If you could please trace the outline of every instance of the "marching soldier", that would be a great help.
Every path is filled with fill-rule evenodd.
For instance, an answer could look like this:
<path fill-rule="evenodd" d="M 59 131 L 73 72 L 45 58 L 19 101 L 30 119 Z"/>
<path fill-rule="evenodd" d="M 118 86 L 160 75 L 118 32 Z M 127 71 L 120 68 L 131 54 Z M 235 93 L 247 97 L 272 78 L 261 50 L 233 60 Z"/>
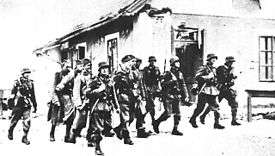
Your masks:
<path fill-rule="evenodd" d="M 133 67 L 132 72 L 134 81 L 134 88 L 133 92 L 135 97 L 135 108 L 134 112 L 136 119 L 136 120 L 137 138 L 146 138 L 150 135 L 149 133 L 145 131 L 144 123 L 146 122 L 144 121 L 145 115 L 145 107 L 143 104 L 144 101 L 145 103 L 145 87 L 143 81 L 143 75 L 139 68 L 143 60 L 136 58 L 136 63 Z"/>
<path fill-rule="evenodd" d="M 103 132 L 106 128 L 106 124 L 110 124 L 108 125 L 111 126 L 111 120 L 109 117 L 112 105 L 113 99 L 113 94 L 112 85 L 110 81 L 109 70 L 109 65 L 105 62 L 100 62 L 99 65 L 99 73 L 97 77 L 93 78 L 91 82 L 88 85 L 87 91 L 86 92 L 86 96 L 90 101 L 91 106 L 90 110 L 91 116 L 89 122 L 89 126 L 87 134 L 88 146 L 90 147 L 95 146 L 95 154 L 98 155 L 103 155 L 103 152 L 101 150 L 100 143 L 102 139 Z"/>
<path fill-rule="evenodd" d="M 66 96 L 67 98 L 66 94 L 70 94 L 72 85 L 68 83 L 66 87 L 61 91 L 56 91 L 56 89 L 57 85 L 61 82 L 62 78 L 69 74 L 70 72 L 70 67 L 64 63 L 63 62 L 61 71 L 55 73 L 54 82 L 54 86 L 53 84 L 54 89 L 51 101 L 49 102 L 48 121 L 51 121 L 52 126 L 51 127 L 50 136 L 50 140 L 51 142 L 55 141 L 55 129 L 58 124 L 63 122 L 64 121 L 63 119 L 65 116 L 64 108 L 66 108 L 66 106 L 68 103 L 69 102 L 65 102 Z M 71 121 L 66 121 L 67 123 L 67 127 L 72 124 L 72 118 Z M 72 103 L 68 104 L 71 105 L 71 104 Z"/>
<path fill-rule="evenodd" d="M 62 76 L 61 81 L 56 85 L 55 90 L 57 94 L 60 98 L 61 104 L 63 105 L 64 109 L 64 114 L 63 121 L 66 126 L 66 133 L 64 138 L 64 142 L 69 143 L 70 141 L 70 133 L 71 129 L 75 116 L 75 107 L 72 99 L 73 95 L 74 77 L 77 72 L 81 69 L 81 66 L 79 61 L 75 62 L 78 64 L 74 70 L 67 68 L 70 70 L 65 70 L 62 72 L 69 72 L 67 73 L 63 73 Z M 55 139 L 51 139 L 49 140 L 53 140 Z"/>
<path fill-rule="evenodd" d="M 237 113 L 238 103 L 236 100 L 236 89 L 235 91 L 232 87 L 234 86 L 234 80 L 238 77 L 234 75 L 233 70 L 233 66 L 232 66 L 235 61 L 234 57 L 232 56 L 228 56 L 225 60 L 225 64 L 217 68 L 217 80 L 219 85 L 220 93 L 218 97 L 220 103 L 223 98 L 227 100 L 229 105 L 231 108 L 232 118 L 231 125 L 236 126 L 241 125 L 241 124 L 237 122 Z M 203 115 L 200 116 L 200 120 L 204 125 L 206 115 L 210 112 L 210 108 L 208 106 L 207 108 L 203 114 Z"/>
<path fill-rule="evenodd" d="M 132 144 L 134 144 L 130 137 L 128 126 L 129 126 L 129 121 L 133 119 L 130 112 L 133 112 L 134 106 L 134 100 L 135 98 L 133 93 L 134 85 L 132 76 L 130 74 L 132 68 L 135 63 L 135 57 L 132 55 L 127 55 L 122 58 L 121 63 L 122 61 L 121 67 L 121 71 L 117 72 L 114 78 L 115 85 L 114 85 L 120 109 L 120 118 L 121 122 L 120 125 L 114 128 L 114 131 L 119 139 L 124 139 L 124 144 L 134 145 Z"/>
<path fill-rule="evenodd" d="M 152 124 L 155 120 L 155 108 L 154 101 L 157 95 L 160 91 L 160 72 L 159 68 L 155 66 L 156 59 L 155 56 L 150 56 L 148 62 L 149 62 L 149 66 L 145 67 L 143 71 L 144 82 L 146 87 L 146 97 L 147 103 L 146 108 L 148 113 L 149 112 L 151 116 L 152 122 Z"/>
<path fill-rule="evenodd" d="M 178 130 L 178 126 L 181 118 L 180 109 L 180 101 L 181 99 L 185 99 L 185 101 L 189 101 L 189 96 L 187 90 L 187 89 L 183 76 L 182 71 L 181 73 L 179 69 L 180 65 L 178 57 L 174 57 L 176 58 L 171 58 L 170 61 L 171 70 L 164 73 L 163 79 L 161 83 L 162 87 L 164 108 L 165 110 L 158 119 L 153 122 L 153 128 L 156 133 L 159 133 L 159 126 L 161 122 L 167 120 L 173 113 L 174 115 L 174 127 L 172 131 L 172 135 L 178 135 L 180 136 L 184 134 Z M 182 96 L 184 97 L 186 98 L 182 98 Z"/>
<path fill-rule="evenodd" d="M 90 77 L 91 63 L 89 59 L 83 59 L 81 66 L 77 68 L 74 74 L 74 78 L 73 95 L 73 101 L 75 108 L 75 116 L 71 130 L 69 142 L 72 143 L 76 143 L 76 137 L 81 135 L 81 131 L 86 125 L 88 110 L 87 102 L 85 98 L 85 91 L 87 87 L 88 79 L 90 79 Z"/>
<path fill-rule="evenodd" d="M 207 64 L 203 66 L 198 71 L 196 74 L 196 79 L 201 85 L 202 83 L 198 97 L 198 101 L 197 106 L 192 115 L 189 121 L 191 123 L 192 127 L 197 128 L 196 119 L 199 114 L 204 110 L 206 103 L 210 106 L 212 111 L 214 111 L 215 120 L 214 127 L 216 129 L 224 129 L 224 126 L 220 125 L 219 122 L 220 114 L 218 110 L 219 110 L 219 106 L 217 102 L 217 96 L 219 95 L 219 91 L 217 87 L 217 80 L 216 69 L 214 66 L 214 64 L 218 57 L 214 54 L 208 54 L 207 57 Z"/>
<path fill-rule="evenodd" d="M 13 131 L 18 121 L 22 118 L 23 118 L 23 132 L 24 134 L 22 138 L 22 143 L 24 143 L 29 146 L 30 142 L 27 137 L 30 128 L 31 120 L 30 116 L 31 110 L 32 105 L 33 105 L 37 106 L 35 97 L 33 80 L 29 79 L 29 78 L 31 71 L 27 68 L 23 68 L 21 72 L 21 77 L 17 80 L 16 80 L 11 92 L 14 96 L 14 103 L 15 105 L 12 111 L 12 115 L 11 122 L 8 132 L 8 136 L 9 140 L 13 140 Z"/>

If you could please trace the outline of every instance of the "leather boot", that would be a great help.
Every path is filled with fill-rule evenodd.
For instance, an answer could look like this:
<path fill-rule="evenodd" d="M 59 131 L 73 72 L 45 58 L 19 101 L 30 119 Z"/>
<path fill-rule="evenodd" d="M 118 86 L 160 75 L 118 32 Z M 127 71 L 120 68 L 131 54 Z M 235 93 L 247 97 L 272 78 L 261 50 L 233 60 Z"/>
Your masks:
<path fill-rule="evenodd" d="M 8 131 L 8 138 L 9 140 L 13 140 L 13 131 L 14 130 L 10 129 Z"/>
<path fill-rule="evenodd" d="M 175 127 L 172 132 L 172 135 L 182 136 L 184 134 L 182 132 L 178 131 L 177 127 L 176 129 Z"/>
<path fill-rule="evenodd" d="M 203 124 L 205 124 L 205 116 L 200 116 L 200 122 Z"/>
<path fill-rule="evenodd" d="M 133 145 L 134 144 L 129 135 L 129 132 L 126 130 L 122 130 L 122 135 L 124 139 L 124 144 Z"/>
<path fill-rule="evenodd" d="M 242 125 L 235 120 L 232 120 L 231 125 L 236 126 Z"/>
<path fill-rule="evenodd" d="M 159 126 L 160 122 L 159 124 L 158 120 L 156 120 L 152 123 L 153 129 L 155 132 L 156 133 L 158 134 L 159 132 Z"/>
<path fill-rule="evenodd" d="M 104 154 L 101 149 L 100 144 L 101 143 L 96 143 L 95 146 L 95 155 L 104 155 Z"/>
<path fill-rule="evenodd" d="M 150 133 L 146 132 L 145 129 L 146 128 L 141 128 L 143 129 L 138 129 L 137 132 L 137 137 L 140 138 L 146 138 L 150 136 Z"/>
<path fill-rule="evenodd" d="M 198 128 L 198 125 L 196 124 L 196 120 L 192 118 L 190 118 L 189 122 L 192 126 L 194 128 Z"/>
<path fill-rule="evenodd" d="M 121 140 L 122 140 L 123 136 L 122 138 L 122 134 L 120 126 L 117 127 L 113 129 L 113 130 L 118 138 Z"/>
<path fill-rule="evenodd" d="M 214 129 L 224 129 L 225 127 L 219 124 L 220 123 L 215 123 L 214 125 Z"/>
<path fill-rule="evenodd" d="M 27 145 L 31 144 L 30 143 L 30 142 L 27 138 L 27 136 L 23 136 L 22 139 L 22 143 L 26 144 Z"/>
<path fill-rule="evenodd" d="M 53 134 L 51 132 L 50 137 L 50 142 L 54 142 L 55 140 L 55 138 Z"/>

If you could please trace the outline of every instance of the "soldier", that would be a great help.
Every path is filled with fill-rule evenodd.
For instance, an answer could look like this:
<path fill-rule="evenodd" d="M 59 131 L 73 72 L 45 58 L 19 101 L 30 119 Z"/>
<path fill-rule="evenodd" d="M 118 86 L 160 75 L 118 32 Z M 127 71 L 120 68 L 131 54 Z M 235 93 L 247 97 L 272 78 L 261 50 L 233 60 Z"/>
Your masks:
<path fill-rule="evenodd" d="M 152 124 L 155 120 L 155 108 L 154 101 L 157 95 L 160 91 L 160 72 L 159 68 L 155 66 L 156 59 L 155 56 L 150 56 L 148 62 L 149 62 L 149 66 L 145 67 L 143 71 L 144 82 L 146 87 L 146 97 L 147 102 L 146 106 L 147 112 L 149 112 L 151 116 L 152 122 Z"/>
<path fill-rule="evenodd" d="M 70 94 L 71 90 L 70 91 L 71 85 L 72 84 L 68 84 L 68 86 L 63 90 L 58 92 L 56 89 L 57 85 L 61 82 L 62 78 L 69 74 L 70 70 L 69 66 L 65 63 L 61 64 L 62 68 L 60 72 L 56 72 L 55 74 L 54 85 L 53 84 L 54 89 L 51 101 L 49 102 L 48 121 L 51 121 L 52 126 L 51 127 L 50 136 L 50 140 L 51 142 L 55 141 L 55 129 L 58 124 L 63 122 L 63 118 L 65 117 L 64 110 L 64 109 L 68 103 L 66 103 L 64 99 L 66 98 L 66 93 Z M 67 127 L 72 124 L 72 121 L 66 121 L 67 123 Z"/>
<path fill-rule="evenodd" d="M 194 128 L 197 128 L 196 119 L 199 114 L 204 110 L 206 102 L 210 106 L 212 111 L 214 111 L 215 120 L 214 127 L 216 129 L 224 129 L 224 126 L 220 125 L 219 122 L 220 114 L 218 110 L 219 110 L 219 106 L 217 102 L 217 96 L 219 95 L 219 91 L 216 86 L 217 84 L 216 68 L 214 66 L 215 61 L 219 58 L 214 54 L 208 54 L 207 57 L 207 64 L 201 67 L 196 74 L 195 79 L 201 84 L 203 84 L 200 89 L 201 91 L 198 96 L 198 101 L 196 109 L 194 111 L 192 116 L 189 121 Z"/>
<path fill-rule="evenodd" d="M 11 92 L 12 95 L 13 93 L 14 99 L 14 103 L 15 105 L 12 111 L 12 115 L 11 122 L 8 132 L 8 138 L 9 140 L 13 140 L 13 131 L 18 121 L 22 118 L 23 118 L 23 130 L 24 134 L 22 138 L 22 142 L 29 146 L 30 142 L 27 137 L 30 127 L 31 121 L 30 114 L 32 105 L 36 105 L 36 102 L 34 90 L 34 86 L 33 81 L 29 78 L 31 71 L 27 68 L 23 68 L 21 72 L 21 77 L 17 80 L 16 80 Z"/>
<path fill-rule="evenodd" d="M 73 96 L 73 101 L 75 108 L 75 116 L 72 127 L 70 135 L 70 139 L 69 142 L 72 143 L 76 143 L 76 137 L 79 136 L 80 136 L 81 130 L 86 126 L 88 109 L 87 104 L 87 102 L 85 98 L 85 91 L 87 87 L 88 79 L 90 79 L 90 77 L 91 63 L 89 59 L 83 59 L 81 67 L 78 67 L 75 71 L 74 77 Z"/>
<path fill-rule="evenodd" d="M 156 133 L 159 133 L 159 126 L 161 122 L 167 120 L 173 113 L 174 115 L 174 126 L 172 131 L 172 135 L 178 135 L 180 136 L 184 134 L 178 130 L 178 126 L 181 118 L 180 109 L 180 101 L 181 99 L 185 99 L 185 101 L 189 101 L 189 96 L 187 90 L 187 89 L 183 76 L 182 72 L 179 69 L 180 65 L 178 57 L 174 57 L 170 59 L 170 65 L 171 67 L 170 71 L 166 71 L 164 74 L 163 78 L 161 81 L 163 96 L 164 111 L 158 119 L 153 122 L 153 128 Z"/>
<path fill-rule="evenodd" d="M 70 70 L 64 70 L 62 74 L 62 77 L 60 82 L 56 85 L 55 90 L 57 94 L 60 98 L 61 104 L 63 105 L 64 109 L 64 114 L 63 121 L 66 126 L 66 133 L 64 138 L 64 142 L 69 143 L 70 141 L 70 133 L 74 118 L 75 118 L 75 113 L 74 108 L 75 110 L 74 104 L 72 100 L 73 92 L 74 78 L 75 72 L 76 74 L 77 69 L 72 70 L 69 66 L 68 69 Z M 76 63 L 79 64 L 80 64 L 81 63 L 79 62 Z M 69 73 L 66 74 L 66 71 L 67 72 Z M 80 67 L 80 65 L 79 65 L 79 69 Z"/>
<path fill-rule="evenodd" d="M 238 103 L 236 100 L 236 89 L 235 91 L 232 87 L 234 86 L 234 80 L 238 77 L 234 75 L 233 70 L 234 69 L 233 66 L 232 66 L 235 61 L 234 57 L 232 56 L 228 56 L 225 60 L 225 64 L 217 68 L 217 80 L 219 85 L 220 93 L 218 97 L 220 103 L 223 98 L 227 100 L 229 105 L 231 108 L 232 118 L 231 125 L 236 126 L 241 125 L 241 124 L 237 122 L 237 117 L 236 119 L 237 113 Z M 200 116 L 200 120 L 204 125 L 206 116 L 210 111 L 211 110 L 208 106 L 204 113 Z"/>
<path fill-rule="evenodd" d="M 124 139 L 124 144 L 134 145 L 132 144 L 134 144 L 130 137 L 128 128 L 129 124 L 129 122 L 132 118 L 130 112 L 133 112 L 134 106 L 134 99 L 135 99 L 134 95 L 132 91 L 134 87 L 133 79 L 130 74 L 132 67 L 135 63 L 135 57 L 132 55 L 127 55 L 122 58 L 121 63 L 122 61 L 121 67 L 121 71 L 117 72 L 114 78 L 115 85 L 114 85 L 120 109 L 120 119 L 121 121 L 120 125 L 114 128 L 114 131 L 119 139 Z"/>
<path fill-rule="evenodd" d="M 145 101 L 145 87 L 143 81 L 143 75 L 139 68 L 143 60 L 136 58 L 136 64 L 133 66 L 132 71 L 134 83 L 134 88 L 133 92 L 135 97 L 135 108 L 134 112 L 136 119 L 136 120 L 137 138 L 146 138 L 151 135 L 149 133 L 145 131 L 144 123 L 146 122 L 144 121 L 145 115 L 145 105 L 143 108 L 143 105 Z"/>
<path fill-rule="evenodd" d="M 109 70 L 109 65 L 105 62 L 100 62 L 98 66 L 99 66 L 99 70 L 98 68 L 99 73 L 97 77 L 93 78 L 91 82 L 88 85 L 88 87 L 86 93 L 86 97 L 90 100 L 91 108 L 90 107 L 91 114 L 89 122 L 89 126 L 87 134 L 88 146 L 95 146 L 95 154 L 98 155 L 103 155 L 103 152 L 101 150 L 100 143 L 102 139 L 102 135 L 105 128 L 106 128 L 106 124 L 107 124 L 111 125 L 111 121 L 109 117 L 112 105 L 113 99 L 113 92 L 112 85 L 110 81 Z"/>

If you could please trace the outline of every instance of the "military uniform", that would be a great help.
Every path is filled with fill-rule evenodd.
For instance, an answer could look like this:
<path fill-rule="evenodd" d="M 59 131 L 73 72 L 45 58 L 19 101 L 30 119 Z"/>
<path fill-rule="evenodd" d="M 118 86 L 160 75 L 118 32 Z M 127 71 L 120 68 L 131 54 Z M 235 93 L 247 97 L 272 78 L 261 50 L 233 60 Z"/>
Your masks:
<path fill-rule="evenodd" d="M 241 125 L 236 121 L 237 119 L 236 117 L 237 113 L 238 103 L 236 100 L 236 90 L 235 90 L 231 87 L 234 86 L 234 80 L 238 77 L 234 75 L 233 71 L 233 67 L 231 65 L 227 65 L 230 63 L 230 64 L 234 62 L 236 62 L 235 61 L 234 57 L 230 56 L 228 57 L 226 57 L 224 65 L 218 67 L 217 70 L 217 77 L 218 87 L 220 91 L 218 98 L 218 99 L 220 103 L 223 98 L 227 100 L 230 107 L 231 107 L 232 119 L 231 124 L 234 125 Z M 204 113 L 200 118 L 201 118 L 201 122 L 204 123 L 205 117 L 208 113 L 209 112 L 209 108 L 207 109 L 206 109 Z"/>
<path fill-rule="evenodd" d="M 159 128 L 158 130 L 159 125 L 161 122 L 167 120 L 173 113 L 174 115 L 174 127 L 172 133 L 174 135 L 182 135 L 182 133 L 178 131 L 178 126 L 181 118 L 180 109 L 180 102 L 182 98 L 182 96 L 186 98 L 187 97 L 189 97 L 187 90 L 187 88 L 181 71 L 179 71 L 179 67 L 176 67 L 175 64 L 176 62 L 180 63 L 179 62 L 178 58 L 172 58 L 170 61 L 171 69 L 170 71 L 166 71 L 163 76 L 163 78 L 161 81 L 163 96 L 164 111 L 158 119 L 153 122 L 153 127 L 155 132 L 159 134 Z"/>
<path fill-rule="evenodd" d="M 100 144 L 105 129 L 109 126 L 111 126 L 111 121 L 110 112 L 112 108 L 113 99 L 113 89 L 111 84 L 109 75 L 107 75 L 99 73 L 97 77 L 94 78 L 89 82 L 88 87 L 86 91 L 86 96 L 90 101 L 89 100 L 90 106 L 90 110 L 91 112 L 89 122 L 89 126 L 87 134 L 88 146 L 92 146 L 95 144 L 96 147 L 95 152 L 97 155 L 101 155 L 104 153 L 101 151 Z M 100 63 L 99 64 L 99 70 L 102 68 L 109 68 L 109 66 L 106 62 L 102 62 Z"/>
<path fill-rule="evenodd" d="M 16 80 L 11 92 L 14 96 L 14 101 L 15 105 L 12 111 L 11 123 L 8 131 L 9 133 L 8 137 L 11 141 L 13 138 L 13 131 L 18 121 L 22 118 L 23 118 L 23 130 L 24 134 L 22 138 L 22 142 L 28 145 L 30 142 L 27 138 L 27 137 L 30 127 L 31 122 L 30 113 L 32 105 L 36 105 L 36 101 L 35 97 L 33 81 L 26 77 L 24 77 L 24 74 L 28 73 L 32 73 L 31 72 L 28 68 L 24 68 L 21 73 L 23 75 L 17 80 Z"/>
<path fill-rule="evenodd" d="M 196 80 L 203 82 L 204 84 L 201 89 L 201 91 L 199 95 L 198 96 L 198 101 L 197 106 L 194 112 L 189 121 L 194 128 L 197 128 L 196 119 L 204 109 L 207 102 L 210 107 L 213 112 L 214 110 L 215 121 L 214 128 L 223 129 L 224 127 L 219 124 L 219 119 L 220 115 L 218 109 L 219 111 L 219 106 L 216 100 L 217 100 L 217 96 L 219 95 L 219 91 L 217 87 L 217 83 L 216 68 L 211 64 L 211 60 L 213 59 L 217 59 L 217 56 L 213 54 L 208 54 L 207 59 L 207 64 L 201 67 L 196 74 Z"/>
<path fill-rule="evenodd" d="M 138 59 L 136 61 L 136 66 L 133 68 L 131 73 L 133 78 L 134 88 L 133 92 L 134 94 L 135 100 L 134 98 L 135 107 L 134 114 L 136 118 L 136 125 L 137 133 L 137 137 L 142 138 L 147 138 L 150 134 L 145 131 L 144 123 L 146 122 L 144 121 L 145 115 L 145 104 L 144 106 L 145 100 L 145 87 L 143 81 L 143 75 L 139 68 L 138 62 L 139 63 L 141 63 L 141 61 L 142 60 Z"/>
<path fill-rule="evenodd" d="M 60 104 L 64 107 L 61 109 L 64 109 L 64 114 L 63 121 L 65 125 L 66 123 L 66 132 L 64 140 L 64 142 L 69 142 L 71 126 L 72 126 L 75 115 L 74 106 L 74 104 L 72 100 L 72 96 L 74 81 L 74 77 L 75 71 L 71 70 L 69 70 L 68 74 L 64 75 L 62 75 L 62 78 L 60 82 L 56 85 L 55 90 L 59 98 L 60 102 Z"/>
<path fill-rule="evenodd" d="M 159 83 L 160 79 L 160 72 L 159 68 L 152 64 L 151 64 L 143 69 L 144 80 L 143 80 L 145 84 L 146 88 L 146 97 L 147 103 L 146 108 L 148 113 L 149 112 L 151 116 L 152 122 L 152 124 L 155 120 L 155 108 L 154 101 L 157 95 L 160 91 Z M 155 62 L 156 60 L 157 59 L 153 56 L 150 56 L 149 58 L 149 62 Z"/>
<path fill-rule="evenodd" d="M 123 69 L 122 67 L 121 71 L 117 72 L 114 78 L 115 85 L 114 85 L 120 109 L 120 118 L 121 122 L 120 125 L 115 128 L 114 129 L 114 133 L 115 132 L 119 139 L 124 139 L 124 143 L 126 144 L 133 145 L 133 143 L 130 137 L 129 131 L 128 128 L 130 120 L 132 120 L 133 116 L 132 112 L 134 111 L 134 105 L 135 97 L 133 93 L 134 85 L 133 81 L 133 77 L 131 77 L 130 72 L 131 69 Z M 130 60 L 132 62 L 135 58 L 135 57 L 131 55 L 127 55 L 121 59 L 123 64 L 122 66 L 124 66 L 127 61 L 128 64 Z"/>

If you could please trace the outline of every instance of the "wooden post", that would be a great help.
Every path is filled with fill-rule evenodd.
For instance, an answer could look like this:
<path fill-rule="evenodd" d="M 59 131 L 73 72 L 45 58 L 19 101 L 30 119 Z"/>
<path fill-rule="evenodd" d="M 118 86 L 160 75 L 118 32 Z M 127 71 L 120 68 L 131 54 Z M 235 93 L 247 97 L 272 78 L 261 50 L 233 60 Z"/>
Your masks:
<path fill-rule="evenodd" d="M 252 120 L 252 108 L 251 99 L 251 95 L 252 94 L 248 93 L 247 104 L 247 118 L 248 122 L 251 122 Z"/>

